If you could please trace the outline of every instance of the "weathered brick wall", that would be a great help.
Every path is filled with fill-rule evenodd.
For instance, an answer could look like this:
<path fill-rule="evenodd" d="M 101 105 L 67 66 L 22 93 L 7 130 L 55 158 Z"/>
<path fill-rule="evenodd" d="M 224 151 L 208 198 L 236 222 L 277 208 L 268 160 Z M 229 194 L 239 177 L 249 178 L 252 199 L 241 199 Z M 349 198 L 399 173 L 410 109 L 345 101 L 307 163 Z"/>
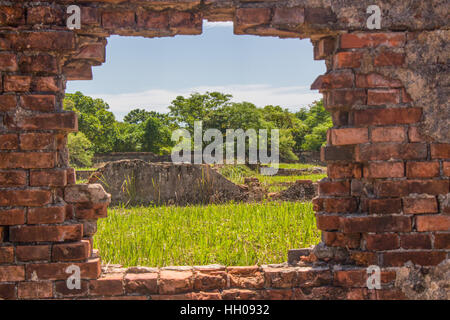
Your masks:
<path fill-rule="evenodd" d="M 78 297 L 169 298 L 179 294 L 186 298 L 316 298 L 369 299 L 406 297 L 401 287 L 395 287 L 396 272 L 409 260 L 425 269 L 450 260 L 450 215 L 449 192 L 450 162 L 448 76 L 449 58 L 448 1 L 378 1 L 383 11 L 382 30 L 368 31 L 366 25 L 366 8 L 374 1 L 293 0 L 289 1 L 167 0 L 163 1 L 115 0 L 81 1 L 0 1 L 0 298 L 17 299 Z M 106 39 L 109 35 L 173 36 L 177 34 L 201 34 L 203 18 L 213 21 L 234 21 L 234 33 L 311 39 L 315 47 L 314 58 L 326 60 L 327 72 L 312 85 L 324 94 L 326 108 L 332 112 L 334 125 L 328 136 L 328 146 L 323 149 L 322 157 L 328 164 L 328 178 L 320 183 L 320 196 L 314 200 L 318 226 L 323 232 L 323 242 L 296 267 L 220 267 L 168 270 L 116 270 L 102 273 L 100 258 L 92 249 L 92 238 L 96 230 L 96 220 L 105 216 L 110 199 L 99 185 L 75 185 L 74 172 L 69 166 L 66 140 L 68 132 L 77 130 L 76 114 L 61 110 L 67 80 L 92 79 L 91 67 L 104 62 Z M 382 290 L 365 289 L 366 268 L 369 264 L 382 266 Z M 79 291 L 67 290 L 65 269 L 73 263 L 81 268 L 82 287 Z M 66 27 L 66 7 L 77 3 L 82 11 L 81 30 L 70 31 Z M 415 297 L 409 289 L 407 297 Z"/>

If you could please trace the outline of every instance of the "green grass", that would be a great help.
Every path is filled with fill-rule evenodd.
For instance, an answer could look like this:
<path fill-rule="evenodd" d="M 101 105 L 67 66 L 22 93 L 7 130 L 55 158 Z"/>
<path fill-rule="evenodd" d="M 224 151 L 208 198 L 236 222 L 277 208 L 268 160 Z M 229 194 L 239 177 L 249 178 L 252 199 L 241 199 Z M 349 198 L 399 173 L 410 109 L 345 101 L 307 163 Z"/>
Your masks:
<path fill-rule="evenodd" d="M 270 176 L 262 175 L 251 170 L 247 167 L 243 165 L 231 165 L 220 168 L 219 172 L 234 183 L 239 184 L 243 184 L 246 177 L 253 177 L 258 178 L 261 184 L 265 188 L 267 188 L 268 192 L 278 192 L 282 190 L 287 189 L 289 186 L 281 184 L 289 183 L 293 184 L 296 180 L 308 180 L 317 181 L 325 178 L 328 174 L 314 174 L 306 175 L 284 176 Z M 292 168 L 311 168 L 316 166 L 308 164 L 280 164 L 280 169 L 281 167 Z"/>
<path fill-rule="evenodd" d="M 125 266 L 139 265 L 157 267 L 176 265 L 201 265 L 212 264 L 235 265 L 255 265 L 286 262 L 288 249 L 306 247 L 319 243 L 320 233 L 316 228 L 315 219 L 311 203 L 290 202 L 241 204 L 234 203 L 219 205 L 179 207 L 151 207 L 117 208 L 110 209 L 108 218 L 99 220 L 97 233 L 94 239 L 94 246 L 99 249 L 104 263 L 121 264 Z"/>
<path fill-rule="evenodd" d="M 280 163 L 279 166 L 279 168 L 286 169 L 306 169 L 310 168 L 321 167 L 326 169 L 326 167 L 323 167 L 319 165 L 310 164 L 300 163 Z"/>

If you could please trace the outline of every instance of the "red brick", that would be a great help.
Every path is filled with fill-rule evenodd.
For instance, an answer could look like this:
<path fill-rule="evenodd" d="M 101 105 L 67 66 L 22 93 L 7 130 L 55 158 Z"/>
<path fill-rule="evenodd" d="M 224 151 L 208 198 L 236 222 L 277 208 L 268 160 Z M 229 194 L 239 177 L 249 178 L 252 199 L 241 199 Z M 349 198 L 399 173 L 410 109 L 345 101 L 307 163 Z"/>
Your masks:
<path fill-rule="evenodd" d="M 11 246 L 2 246 L 4 247 L 0 247 L 0 264 L 14 263 L 14 248 Z"/>
<path fill-rule="evenodd" d="M 140 10 L 137 14 L 137 25 L 139 28 L 143 28 L 147 30 L 150 29 L 155 29 L 159 31 L 162 30 L 168 30 L 169 26 L 169 16 L 168 11 L 156 11 Z"/>
<path fill-rule="evenodd" d="M 8 209 L 6 210 L 0 210 L 0 225 L 6 226 L 13 225 L 21 225 L 25 223 L 25 213 L 24 209 Z"/>
<path fill-rule="evenodd" d="M 81 23 L 82 25 L 95 26 L 100 26 L 100 19 L 99 8 L 87 7 L 81 7 Z"/>
<path fill-rule="evenodd" d="M 334 52 L 336 44 L 336 40 L 332 37 L 325 37 L 314 43 L 314 59 L 317 60 L 323 60 Z"/>
<path fill-rule="evenodd" d="M 35 77 L 33 78 L 32 87 L 33 91 L 40 92 L 49 92 L 53 93 L 61 91 L 59 82 L 56 78 L 52 77 Z"/>
<path fill-rule="evenodd" d="M 431 157 L 434 159 L 450 159 L 450 143 L 448 144 L 441 143 L 439 144 L 431 144 Z"/>
<path fill-rule="evenodd" d="M 123 295 L 124 291 L 123 282 L 122 280 L 123 276 L 122 274 L 107 274 L 106 276 L 96 280 L 89 280 L 89 294 L 95 296 L 116 296 Z M 151 293 L 157 293 L 156 283 L 154 280 L 154 289 Z M 135 291 L 131 290 L 131 293 L 135 293 Z M 142 276 L 140 280 L 144 280 Z"/>
<path fill-rule="evenodd" d="M 102 15 L 102 24 L 104 28 L 111 29 L 118 29 L 122 28 L 129 29 L 134 27 L 135 23 L 135 15 L 134 11 L 128 11 L 119 10 L 115 11 L 104 12 Z"/>
<path fill-rule="evenodd" d="M 421 134 L 419 128 L 417 127 L 410 127 L 408 130 L 408 135 L 410 142 L 424 142 L 428 141 L 428 138 Z"/>
<path fill-rule="evenodd" d="M 429 235 L 425 234 L 405 234 L 400 236 L 401 242 L 401 247 L 405 249 L 431 249 L 431 239 Z"/>
<path fill-rule="evenodd" d="M 367 250 L 376 251 L 380 251 L 398 249 L 400 245 L 399 242 L 399 238 L 397 234 L 389 233 L 384 233 L 382 234 L 367 234 L 365 235 L 366 245 Z"/>
<path fill-rule="evenodd" d="M 58 298 L 79 297 L 84 297 L 88 296 L 88 281 L 81 280 L 80 283 L 80 287 L 78 288 L 69 288 L 66 281 L 56 281 L 55 283 L 55 287 L 56 295 Z"/>
<path fill-rule="evenodd" d="M 356 160 L 360 162 L 372 161 L 381 160 L 387 161 L 396 159 L 401 160 L 423 160 L 427 158 L 427 145 L 418 143 L 404 144 L 380 143 L 379 144 L 361 145 L 356 146 Z"/>
<path fill-rule="evenodd" d="M 434 234 L 434 248 L 437 249 L 450 249 L 450 233 L 445 233 L 441 234 Z"/>
<path fill-rule="evenodd" d="M 342 231 L 346 233 L 371 232 L 379 233 L 382 232 L 406 232 L 411 231 L 412 227 L 411 219 L 409 217 L 399 216 L 371 216 L 367 217 L 341 217 L 341 221 Z"/>
<path fill-rule="evenodd" d="M 338 215 L 330 215 L 316 214 L 316 224 L 318 229 L 321 230 L 328 230 L 326 231 L 338 230 L 340 227 L 340 220 Z"/>
<path fill-rule="evenodd" d="M 360 244 L 360 242 L 361 234 L 359 233 L 347 234 L 339 232 L 322 232 L 323 238 L 324 243 L 328 246 L 340 247 L 349 248 L 358 248 Z"/>
<path fill-rule="evenodd" d="M 43 31 L 25 32 L 10 34 L 6 36 L 11 42 L 12 48 L 19 51 L 58 51 L 65 52 L 75 50 L 75 34 L 71 31 Z"/>
<path fill-rule="evenodd" d="M 38 299 L 49 298 L 53 297 L 53 286 L 52 282 L 48 281 L 33 281 L 31 282 L 20 282 L 18 286 L 18 297 L 22 299 Z"/>
<path fill-rule="evenodd" d="M 23 264 L 22 266 L 0 266 L 0 282 L 6 282 L 21 281 L 25 280 L 25 272 Z"/>
<path fill-rule="evenodd" d="M 23 108 L 28 109 L 33 111 L 48 112 L 55 111 L 55 108 L 56 100 L 54 95 L 28 95 L 24 96 L 21 96 L 20 101 L 21 104 Z"/>
<path fill-rule="evenodd" d="M 421 197 L 403 197 L 403 210 L 405 214 L 412 214 L 433 213 L 437 213 L 438 209 L 437 200 L 435 196 L 422 195 Z"/>
<path fill-rule="evenodd" d="M 450 162 L 443 162 L 443 169 L 444 175 L 448 177 L 449 175 L 450 177 Z"/>
<path fill-rule="evenodd" d="M 48 152 L 31 152 L 27 153 L 17 152 L 12 152 L 10 153 L 0 153 L 0 169 L 17 169 L 46 168 L 53 168 L 55 165 L 55 161 L 56 153 Z"/>
<path fill-rule="evenodd" d="M 450 216 L 442 215 L 428 215 L 426 216 L 417 216 L 416 219 L 416 225 L 417 231 L 421 232 L 432 231 L 446 231 L 450 230 Z"/>
<path fill-rule="evenodd" d="M 42 190 L 0 190 L 0 206 L 43 206 L 51 202 L 51 191 Z"/>
<path fill-rule="evenodd" d="M 66 280 L 72 273 L 66 273 L 67 268 L 73 265 L 80 267 L 80 271 L 81 279 L 96 279 L 100 276 L 101 272 L 101 266 L 100 259 L 96 258 L 94 259 L 90 259 L 86 262 L 81 263 L 75 262 L 68 262 L 64 263 L 60 262 L 56 263 L 50 263 L 28 264 L 26 266 L 26 277 L 28 280 L 36 277 L 41 280 Z"/>
<path fill-rule="evenodd" d="M 379 74 L 375 73 L 371 73 L 369 74 L 357 74 L 356 77 L 356 87 L 363 88 L 398 88 L 402 87 L 402 83 L 398 80 L 395 80 L 387 78 Z"/>
<path fill-rule="evenodd" d="M 67 185 L 67 177 L 66 170 L 57 169 L 55 170 L 44 170 L 34 171 L 34 170 L 30 172 L 30 186 L 42 186 L 59 187 L 63 187 Z"/>
<path fill-rule="evenodd" d="M 239 8 L 236 10 L 235 21 L 235 28 L 242 30 L 252 27 L 260 25 L 269 24 L 271 17 L 271 10 L 267 8 Z"/>
<path fill-rule="evenodd" d="M 103 204 L 98 206 L 86 208 L 87 207 L 82 207 L 85 205 L 77 205 L 76 209 L 75 210 L 75 215 L 78 219 L 85 220 L 91 220 L 96 219 L 103 218 L 107 217 L 107 205 Z"/>
<path fill-rule="evenodd" d="M 333 90 L 328 93 L 325 100 L 325 107 L 330 109 L 335 108 L 346 108 L 348 109 L 355 105 L 366 105 L 366 93 L 364 89 L 346 89 L 344 90 Z"/>
<path fill-rule="evenodd" d="M 355 198 L 325 198 L 324 200 L 323 198 L 323 203 L 324 211 L 328 213 L 352 213 L 357 211 L 358 207 L 357 202 Z"/>
<path fill-rule="evenodd" d="M 338 286 L 351 287 L 367 287 L 367 280 L 369 276 L 366 269 L 355 269 L 353 270 L 340 270 L 334 272 L 334 284 Z M 382 271 L 380 275 L 381 283 L 385 283 L 392 282 L 395 278 L 395 271 Z"/>
<path fill-rule="evenodd" d="M 195 13 L 180 11 L 171 12 L 169 19 L 169 24 L 171 30 L 176 32 L 176 34 L 183 34 L 187 35 L 202 34 L 202 17 L 199 13 Z"/>
<path fill-rule="evenodd" d="M 349 163 L 345 164 L 339 163 L 332 163 L 328 164 L 327 169 L 328 177 L 332 179 L 342 179 L 349 178 L 347 179 L 355 178 L 359 179 L 362 175 L 361 170 L 361 166 L 357 164 Z"/>
<path fill-rule="evenodd" d="M 105 61 L 105 44 L 101 43 L 91 43 L 93 44 L 88 44 L 84 46 L 80 49 L 78 54 L 73 58 L 77 59 L 81 59 L 90 60 L 100 63 L 106 62 Z"/>
<path fill-rule="evenodd" d="M 90 255 L 90 244 L 88 240 L 82 240 L 82 241 L 71 243 L 55 244 L 52 248 L 52 261 L 74 261 L 83 260 L 87 259 Z"/>
<path fill-rule="evenodd" d="M 160 272 L 159 285 L 159 294 L 175 294 L 187 292 L 192 291 L 193 287 L 193 275 L 192 271 L 179 271 L 163 270 Z"/>
<path fill-rule="evenodd" d="M 404 127 L 377 127 L 372 129 L 371 134 L 371 140 L 373 143 L 392 142 L 405 142 L 406 140 L 406 132 Z"/>
<path fill-rule="evenodd" d="M 351 34 L 343 34 L 341 37 L 341 48 L 346 49 L 357 48 L 361 48 L 383 46 L 396 47 L 405 45 L 406 37 L 404 33 L 353 33 Z"/>
<path fill-rule="evenodd" d="M 386 50 L 381 52 L 375 57 L 374 61 L 374 65 L 377 66 L 403 66 L 405 62 L 405 54 L 403 53 L 399 53 L 391 51 Z"/>
<path fill-rule="evenodd" d="M 16 171 L 0 171 L 0 185 L 5 187 L 6 186 L 23 186 L 27 184 L 27 176 L 25 171 L 18 171 L 14 170 Z"/>
<path fill-rule="evenodd" d="M 55 144 L 55 135 L 48 133 L 25 133 L 20 135 L 20 148 L 27 151 L 30 150 L 44 150 L 55 149 L 56 145 Z"/>
<path fill-rule="evenodd" d="M 348 181 L 338 181 L 340 182 L 332 181 L 321 181 L 319 184 L 319 194 L 322 195 L 346 196 L 350 195 L 350 182 Z"/>
<path fill-rule="evenodd" d="M 4 75 L 4 91 L 7 92 L 25 92 L 30 90 L 31 82 L 31 78 L 32 77 L 28 76 L 8 75 Z"/>
<path fill-rule="evenodd" d="M 63 22 L 63 18 L 64 16 L 61 11 L 56 9 L 49 6 L 40 6 L 36 7 L 28 8 L 27 13 L 27 24 L 33 24 L 56 25 L 61 25 Z"/>
<path fill-rule="evenodd" d="M 383 253 L 383 262 L 384 266 L 391 266 L 398 267 L 403 266 L 406 262 L 410 261 L 417 265 L 426 266 L 434 266 L 445 260 L 446 256 L 446 252 L 420 251 L 395 251 Z"/>
<path fill-rule="evenodd" d="M 355 146 L 351 145 L 346 145 L 348 146 L 330 146 L 322 147 L 321 150 L 321 160 L 325 162 L 330 161 L 353 161 L 355 156 Z"/>
<path fill-rule="evenodd" d="M 364 167 L 364 178 L 397 178 L 404 177 L 404 166 L 403 162 L 369 162 Z"/>
<path fill-rule="evenodd" d="M 0 95 L 0 112 L 7 112 L 12 111 L 16 108 L 17 102 L 16 96 L 12 95 Z M 0 88 L 1 86 L 1 78 L 0 80 Z"/>
<path fill-rule="evenodd" d="M 384 125 L 407 124 L 416 123 L 420 121 L 422 116 L 422 108 L 390 108 L 388 109 L 374 109 L 358 110 L 354 111 L 354 123 L 356 126 L 375 125 Z"/>
<path fill-rule="evenodd" d="M 75 113 L 71 112 L 64 112 L 62 113 L 58 113 L 40 114 L 29 117 L 24 117 L 16 124 L 20 129 L 27 130 L 51 130 L 74 131 L 78 131 L 77 117 Z"/>
<path fill-rule="evenodd" d="M 217 289 L 225 289 L 227 285 L 227 274 L 224 267 L 211 268 L 205 267 L 199 267 L 195 269 L 194 284 L 194 290 L 199 291 L 205 291 Z"/>
<path fill-rule="evenodd" d="M 369 202 L 369 213 L 372 214 L 389 214 L 400 213 L 402 209 L 402 203 L 400 198 L 395 198 L 397 199 L 370 199 Z"/>
<path fill-rule="evenodd" d="M 0 299 L 8 300 L 12 300 L 17 298 L 16 295 L 16 285 L 11 283 L 0 283 Z"/>
<path fill-rule="evenodd" d="M 406 170 L 407 176 L 407 177 L 412 178 L 429 178 L 438 177 L 440 174 L 440 167 L 438 162 L 407 162 Z"/>
<path fill-rule="evenodd" d="M 27 224 L 44 224 L 61 223 L 65 221 L 66 206 L 51 206 L 53 207 L 37 208 L 29 208 L 27 215 Z"/>
<path fill-rule="evenodd" d="M 18 135 L 14 134 L 0 134 L 0 150 L 13 150 L 18 148 L 19 141 L 18 139 Z"/>
<path fill-rule="evenodd" d="M 380 89 L 374 90 L 376 89 L 369 89 L 368 92 L 368 97 L 367 104 L 376 106 L 380 105 L 393 104 L 398 104 L 401 102 L 400 97 L 400 90 L 396 89 L 390 89 L 384 90 Z"/>
<path fill-rule="evenodd" d="M 128 294 L 140 294 L 145 295 L 158 293 L 158 272 L 152 273 L 128 274 L 124 277 L 125 287 L 125 292 Z"/>
<path fill-rule="evenodd" d="M 264 275 L 258 266 L 244 266 L 242 267 L 227 267 L 228 274 L 229 280 L 229 286 L 238 288 L 247 289 L 263 289 L 265 281 Z"/>
<path fill-rule="evenodd" d="M 0 52 L 0 71 L 6 71 L 13 72 L 18 70 L 18 67 L 16 55 L 11 53 Z"/>
<path fill-rule="evenodd" d="M 82 234 L 83 233 L 81 224 L 76 224 L 72 225 L 57 225 L 45 226 L 35 225 L 10 227 L 10 241 L 15 242 L 55 242 L 74 241 L 81 240 Z"/>
<path fill-rule="evenodd" d="M 355 77 L 352 71 L 346 70 L 341 71 L 333 71 L 323 76 L 321 76 L 320 85 L 315 89 L 324 90 L 344 88 L 352 88 L 353 86 Z"/>
<path fill-rule="evenodd" d="M 48 245 L 32 245 L 28 246 L 16 246 L 16 257 L 18 261 L 26 262 L 35 261 L 48 261 L 50 258 L 50 246 Z"/>
<path fill-rule="evenodd" d="M 25 23 L 24 16 L 25 18 L 24 9 L 18 6 L 1 6 L 0 9 L 1 14 L 0 15 L 0 26 L 5 26 L 20 25 Z"/>
<path fill-rule="evenodd" d="M 331 129 L 331 139 L 333 145 L 347 145 L 365 143 L 369 142 L 368 133 L 368 128 L 346 128 L 344 129 Z"/>
<path fill-rule="evenodd" d="M 406 196 L 412 193 L 425 194 L 430 194 L 435 195 L 444 194 L 448 193 L 449 187 L 449 181 L 443 180 L 404 180 L 400 181 L 375 181 L 375 194 L 380 197 L 387 197 Z"/>
<path fill-rule="evenodd" d="M 361 64 L 362 54 L 361 52 L 338 52 L 334 57 L 334 68 L 360 68 Z"/>
<path fill-rule="evenodd" d="M 287 26 L 291 26 L 295 27 L 304 23 L 305 17 L 305 9 L 301 7 L 292 7 L 288 8 L 276 8 L 272 20 L 272 24 L 274 25 Z"/>
<path fill-rule="evenodd" d="M 48 75 L 54 75 L 58 73 L 58 62 L 55 57 L 47 54 L 38 54 L 34 55 L 29 55 L 20 57 L 19 65 L 21 72 L 26 74 L 33 73 L 38 73 L 42 74 L 44 73 Z"/>

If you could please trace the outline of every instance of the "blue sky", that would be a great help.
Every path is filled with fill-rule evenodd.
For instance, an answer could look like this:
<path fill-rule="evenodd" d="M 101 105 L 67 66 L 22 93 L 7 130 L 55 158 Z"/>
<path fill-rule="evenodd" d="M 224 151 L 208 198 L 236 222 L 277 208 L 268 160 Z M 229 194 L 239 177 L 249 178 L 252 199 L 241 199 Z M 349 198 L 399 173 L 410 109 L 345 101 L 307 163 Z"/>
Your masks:
<path fill-rule="evenodd" d="M 188 95 L 193 92 L 218 91 L 233 94 L 235 101 L 248 101 L 262 107 L 269 104 L 280 105 L 295 111 L 301 106 L 305 106 L 322 97 L 317 91 L 311 91 L 309 87 L 318 75 L 325 73 L 325 65 L 323 61 L 314 61 L 312 44 L 306 40 L 234 35 L 232 23 L 211 23 L 205 22 L 202 36 L 178 36 L 170 38 L 158 38 L 148 39 L 140 37 L 127 37 L 113 36 L 108 39 L 106 63 L 101 66 L 93 68 L 93 81 L 68 81 L 66 92 L 70 93 L 80 91 L 87 95 L 104 99 L 110 106 L 119 120 L 132 109 L 137 108 L 166 112 L 169 104 L 178 95 Z"/>

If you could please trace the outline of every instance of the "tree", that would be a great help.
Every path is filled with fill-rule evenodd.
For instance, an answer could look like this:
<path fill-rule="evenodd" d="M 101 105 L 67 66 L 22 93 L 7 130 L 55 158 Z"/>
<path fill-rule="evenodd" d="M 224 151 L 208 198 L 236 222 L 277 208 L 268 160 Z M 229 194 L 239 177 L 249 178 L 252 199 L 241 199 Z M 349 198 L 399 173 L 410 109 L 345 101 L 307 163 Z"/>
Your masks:
<path fill-rule="evenodd" d="M 137 124 L 142 123 L 146 121 L 148 117 L 152 116 L 151 112 L 147 111 L 143 109 L 134 109 L 128 113 L 124 118 L 124 122 L 131 124 Z"/>
<path fill-rule="evenodd" d="M 92 149 L 93 145 L 86 137 L 81 131 L 77 133 L 69 133 L 68 138 L 69 160 L 72 166 L 79 167 L 90 167 L 92 164 L 93 153 Z"/>
<path fill-rule="evenodd" d="M 171 138 L 171 133 L 170 129 L 162 124 L 161 120 L 153 117 L 149 117 L 144 124 L 143 147 L 143 151 L 152 152 L 158 154 L 165 154 L 169 153 L 170 149 L 173 145 Z"/>
<path fill-rule="evenodd" d="M 194 133 L 194 121 L 201 121 L 208 122 L 213 112 L 227 105 L 232 97 L 231 95 L 217 92 L 206 92 L 205 94 L 193 93 L 187 99 L 182 96 L 179 96 L 173 101 L 169 107 L 170 112 L 169 114 L 179 126 L 184 127 L 192 134 Z"/>
<path fill-rule="evenodd" d="M 99 153 L 104 153 L 113 151 L 115 131 L 115 126 L 116 122 L 114 114 L 110 112 L 108 104 L 101 99 L 95 99 L 84 95 L 80 92 L 76 92 L 75 94 L 66 94 L 66 97 L 64 101 L 64 109 L 76 112 L 78 115 L 78 121 L 79 131 L 83 133 L 92 143 L 94 152 Z"/>

